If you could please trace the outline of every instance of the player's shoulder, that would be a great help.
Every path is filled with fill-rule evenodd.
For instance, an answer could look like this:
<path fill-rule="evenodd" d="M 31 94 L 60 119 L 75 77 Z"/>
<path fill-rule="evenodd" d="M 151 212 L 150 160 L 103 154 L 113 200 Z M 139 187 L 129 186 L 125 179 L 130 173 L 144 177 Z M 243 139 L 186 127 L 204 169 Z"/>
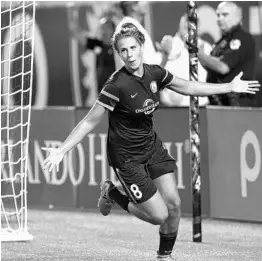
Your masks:
<path fill-rule="evenodd" d="M 162 70 L 164 69 L 160 66 L 156 64 L 148 64 L 144 63 L 144 67 L 146 71 L 151 72 L 160 71 L 158 70 Z"/>
<path fill-rule="evenodd" d="M 156 64 L 150 64 L 144 63 L 144 65 L 145 67 L 150 69 L 161 68 L 161 66 Z"/>
<path fill-rule="evenodd" d="M 119 87 L 123 85 L 126 81 L 127 74 L 124 69 L 124 67 L 121 68 L 117 70 L 110 76 L 106 82 L 106 84 L 112 84 Z"/>
<path fill-rule="evenodd" d="M 161 83 L 170 75 L 171 78 L 171 73 L 164 68 L 159 65 L 155 64 L 151 65 L 147 64 L 144 64 L 145 72 L 145 74 L 150 78 L 151 76 L 151 79 L 160 83 L 161 81 Z"/>

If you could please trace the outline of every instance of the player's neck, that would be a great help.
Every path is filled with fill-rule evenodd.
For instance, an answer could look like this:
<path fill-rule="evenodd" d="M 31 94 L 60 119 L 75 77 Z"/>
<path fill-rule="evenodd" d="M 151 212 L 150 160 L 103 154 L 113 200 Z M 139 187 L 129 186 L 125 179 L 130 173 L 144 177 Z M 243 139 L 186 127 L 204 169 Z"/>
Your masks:
<path fill-rule="evenodd" d="M 141 64 L 138 69 L 133 71 L 132 73 L 131 71 L 132 74 L 141 78 L 143 77 L 144 73 L 144 68 L 143 64 Z"/>

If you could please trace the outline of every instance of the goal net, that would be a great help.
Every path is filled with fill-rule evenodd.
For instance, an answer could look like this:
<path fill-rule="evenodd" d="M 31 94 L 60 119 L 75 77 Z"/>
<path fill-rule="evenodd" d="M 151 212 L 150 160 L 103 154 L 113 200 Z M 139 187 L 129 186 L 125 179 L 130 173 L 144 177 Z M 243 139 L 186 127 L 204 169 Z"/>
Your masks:
<path fill-rule="evenodd" d="M 1 1 L 1 97 L 0 101 L 1 113 L 1 211 L 1 241 L 24 241 L 32 239 L 32 235 L 28 232 L 27 223 L 27 181 L 28 149 L 31 108 L 31 96 L 33 77 L 33 60 L 34 40 L 35 8 L 35 1 Z"/>

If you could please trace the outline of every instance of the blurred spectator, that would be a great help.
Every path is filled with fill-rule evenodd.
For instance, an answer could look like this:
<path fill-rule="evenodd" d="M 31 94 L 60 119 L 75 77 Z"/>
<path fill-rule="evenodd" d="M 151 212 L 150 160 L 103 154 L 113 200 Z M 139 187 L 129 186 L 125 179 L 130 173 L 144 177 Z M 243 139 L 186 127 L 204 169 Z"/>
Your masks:
<path fill-rule="evenodd" d="M 250 33 L 244 31 L 241 26 L 242 18 L 242 10 L 238 5 L 232 2 L 221 2 L 217 8 L 217 23 L 222 33 L 222 37 L 215 45 L 210 56 L 205 54 L 201 47 L 199 50 L 199 59 L 201 63 L 208 71 L 207 81 L 211 83 L 224 83 L 229 82 L 242 71 L 244 72 L 242 79 L 251 80 L 254 78 L 255 68 L 255 42 Z M 251 95 L 241 95 L 230 93 L 232 94 L 217 95 L 209 97 L 211 105 L 234 106 L 249 106 L 252 104 Z"/>
<path fill-rule="evenodd" d="M 86 88 L 90 90 L 90 88 L 96 88 L 95 94 L 93 98 L 88 97 L 86 104 L 86 106 L 90 106 L 94 101 L 101 90 L 104 84 L 111 74 L 115 71 L 116 67 L 115 68 L 114 54 L 111 45 L 111 39 L 115 29 L 115 25 L 112 19 L 108 17 L 104 17 L 100 19 L 99 30 L 100 32 L 94 37 L 88 32 L 81 29 L 78 23 L 78 9 L 75 5 L 69 12 L 70 16 L 70 29 L 72 33 L 85 48 L 85 50 L 92 50 L 96 54 L 95 69 L 96 79 L 92 81 L 92 74 L 86 61 L 88 54 L 84 54 L 82 58 L 84 64 L 87 70 L 86 75 L 83 80 L 83 83 Z M 88 93 L 94 92 L 94 89 Z M 100 37 L 97 36 L 100 34 Z"/>
<path fill-rule="evenodd" d="M 185 37 L 188 33 L 188 18 L 186 14 L 181 17 L 177 34 L 173 37 L 172 50 L 169 56 L 168 61 L 165 67 L 169 71 L 176 76 L 184 79 L 189 81 L 189 53 L 187 47 L 185 43 Z M 190 97 L 177 93 L 165 88 L 161 93 L 161 101 L 163 105 L 168 106 L 190 106 Z M 202 67 L 200 63 L 198 63 L 198 80 L 204 82 L 206 81 L 207 71 Z M 205 54 L 210 54 L 211 49 L 211 45 L 207 42 L 199 38 L 198 41 L 202 47 Z M 206 106 L 209 102 L 207 97 L 199 97 L 199 106 Z"/>
<path fill-rule="evenodd" d="M 147 12 L 149 12 L 148 3 L 145 1 L 120 1 L 119 4 L 120 8 L 122 12 L 123 18 L 127 16 L 131 17 L 138 21 L 140 24 L 144 24 L 144 18 Z"/>

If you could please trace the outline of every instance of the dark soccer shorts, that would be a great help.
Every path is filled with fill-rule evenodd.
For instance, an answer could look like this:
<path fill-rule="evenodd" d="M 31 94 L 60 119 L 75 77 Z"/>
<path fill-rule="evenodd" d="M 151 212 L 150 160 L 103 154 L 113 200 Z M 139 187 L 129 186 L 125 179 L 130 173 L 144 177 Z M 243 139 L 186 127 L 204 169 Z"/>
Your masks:
<path fill-rule="evenodd" d="M 120 168 L 118 174 L 121 177 L 118 177 L 125 191 L 131 200 L 135 203 L 142 203 L 146 201 L 152 197 L 156 193 L 157 189 L 153 181 L 155 179 L 165 174 L 172 172 L 177 169 L 176 160 L 170 156 L 166 149 L 161 147 L 145 162 L 141 164 L 133 165 L 126 165 Z"/>

